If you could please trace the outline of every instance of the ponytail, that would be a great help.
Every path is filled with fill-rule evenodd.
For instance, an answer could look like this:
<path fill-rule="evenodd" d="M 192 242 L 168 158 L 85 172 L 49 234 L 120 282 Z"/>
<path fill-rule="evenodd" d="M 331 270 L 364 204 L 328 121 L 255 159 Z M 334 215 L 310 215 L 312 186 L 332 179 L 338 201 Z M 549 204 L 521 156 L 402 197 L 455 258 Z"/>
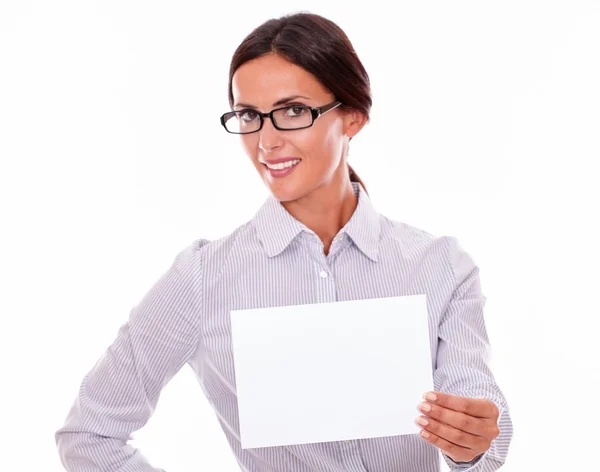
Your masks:
<path fill-rule="evenodd" d="M 348 164 L 349 175 L 350 179 L 351 182 L 355 182 L 360 184 L 368 195 L 368 193 L 366 189 L 366 187 L 362 180 L 357 174 L 352 167 Z"/>

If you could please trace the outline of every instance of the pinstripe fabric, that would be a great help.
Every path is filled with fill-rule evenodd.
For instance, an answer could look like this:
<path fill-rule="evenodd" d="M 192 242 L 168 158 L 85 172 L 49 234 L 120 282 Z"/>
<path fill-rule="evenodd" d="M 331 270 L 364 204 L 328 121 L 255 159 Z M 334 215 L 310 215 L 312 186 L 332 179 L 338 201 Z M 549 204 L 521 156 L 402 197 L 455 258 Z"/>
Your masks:
<path fill-rule="evenodd" d="M 127 444 L 130 434 L 144 426 L 155 408 L 162 388 L 187 362 L 193 368 L 243 471 L 256 472 L 431 472 L 440 470 L 440 453 L 417 435 L 244 450 L 240 447 L 239 430 L 229 314 L 231 310 L 419 294 L 426 293 L 429 313 L 434 389 L 454 394 L 491 399 L 500 408 L 500 434 L 488 452 L 474 464 L 457 465 L 442 455 L 452 469 L 486 472 L 498 469 L 505 460 L 512 435 L 512 426 L 507 404 L 487 365 L 488 341 L 483 315 L 484 298 L 480 291 L 478 268 L 452 237 L 434 237 L 425 232 L 377 214 L 362 187 L 353 184 L 360 201 L 351 219 L 335 238 L 327 256 L 317 235 L 289 215 L 278 202 L 270 196 L 254 218 L 228 236 L 216 241 L 198 240 L 179 253 L 171 266 L 133 310 L 114 341 L 84 379 L 64 425 L 55 434 L 62 463 L 70 472 L 141 472 L 160 471 L 149 464 L 141 452 Z"/>

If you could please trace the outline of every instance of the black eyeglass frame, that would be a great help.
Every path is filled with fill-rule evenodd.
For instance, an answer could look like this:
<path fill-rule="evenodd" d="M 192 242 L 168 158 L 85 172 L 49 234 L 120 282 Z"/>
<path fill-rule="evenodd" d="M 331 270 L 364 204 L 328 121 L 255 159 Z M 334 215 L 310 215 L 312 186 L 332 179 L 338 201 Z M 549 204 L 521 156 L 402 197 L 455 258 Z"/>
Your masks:
<path fill-rule="evenodd" d="M 264 125 L 264 119 L 269 118 L 276 129 L 283 131 L 291 131 L 309 128 L 313 126 L 316 119 L 328 112 L 342 105 L 342 102 L 336 100 L 328 104 L 318 107 L 312 107 L 305 105 L 288 105 L 274 109 L 267 113 L 263 113 L 254 109 L 249 109 L 237 110 L 224 113 L 220 118 L 221 123 L 222 125 L 228 133 L 241 135 L 246 134 L 251 134 L 260 131 Z M 311 111 L 312 121 L 310 125 L 297 128 L 282 128 L 278 126 L 273 118 L 273 114 L 277 111 L 290 108 L 296 108 L 307 109 Z M 260 124 L 257 130 L 236 133 L 228 130 L 226 124 L 226 118 L 229 114 L 232 118 L 236 114 L 245 111 L 254 111 L 260 118 Z"/>

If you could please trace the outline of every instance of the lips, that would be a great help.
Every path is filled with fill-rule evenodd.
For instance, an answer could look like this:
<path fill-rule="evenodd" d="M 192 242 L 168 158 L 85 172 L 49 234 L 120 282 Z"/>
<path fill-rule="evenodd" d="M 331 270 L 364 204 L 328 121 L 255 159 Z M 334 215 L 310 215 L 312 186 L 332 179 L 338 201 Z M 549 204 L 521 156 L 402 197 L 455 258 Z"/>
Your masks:
<path fill-rule="evenodd" d="M 297 160 L 299 158 L 292 156 L 285 156 L 287 157 L 283 157 L 271 159 L 267 159 L 261 160 L 261 163 L 266 164 L 272 165 L 284 163 L 291 161 Z"/>
<path fill-rule="evenodd" d="M 281 178 L 286 176 L 290 174 L 294 171 L 301 161 L 300 159 L 293 157 L 282 157 L 284 158 L 270 159 L 261 161 L 268 171 L 272 177 L 277 178 Z"/>

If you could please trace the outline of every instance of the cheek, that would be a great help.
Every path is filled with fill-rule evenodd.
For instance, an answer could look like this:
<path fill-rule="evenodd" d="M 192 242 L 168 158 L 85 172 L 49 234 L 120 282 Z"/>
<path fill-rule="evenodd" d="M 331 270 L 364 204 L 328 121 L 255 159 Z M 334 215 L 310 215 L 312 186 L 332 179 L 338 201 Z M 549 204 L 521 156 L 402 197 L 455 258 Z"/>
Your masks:
<path fill-rule="evenodd" d="M 323 166 L 329 166 L 333 163 L 337 163 L 341 154 L 343 140 L 341 138 L 341 132 L 335 125 L 327 127 L 324 127 L 316 133 L 307 134 L 306 138 L 303 143 L 308 154 L 314 155 L 314 157 L 319 159 L 320 164 Z"/>

